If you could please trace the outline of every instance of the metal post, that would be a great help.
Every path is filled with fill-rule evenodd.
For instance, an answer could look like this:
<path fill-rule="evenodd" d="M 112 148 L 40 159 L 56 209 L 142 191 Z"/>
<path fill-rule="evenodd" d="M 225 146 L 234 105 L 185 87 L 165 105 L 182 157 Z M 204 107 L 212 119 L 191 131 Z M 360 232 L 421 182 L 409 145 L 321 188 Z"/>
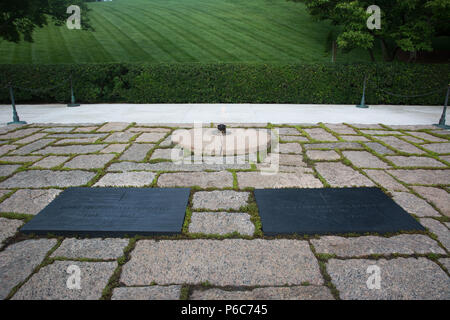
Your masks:
<path fill-rule="evenodd" d="M 73 88 L 72 75 L 70 77 L 71 93 L 71 103 L 66 106 L 71 107 L 77 107 L 81 105 L 79 104 L 77 104 L 75 100 L 74 92 Z"/>
<path fill-rule="evenodd" d="M 358 108 L 368 108 L 370 107 L 365 104 L 365 96 L 366 86 L 367 76 L 364 77 L 363 93 L 360 105 L 355 106 Z"/>
<path fill-rule="evenodd" d="M 13 121 L 6 124 L 9 124 L 7 125 L 16 124 L 26 124 L 26 122 L 24 121 L 20 121 L 18 114 L 16 109 L 14 96 L 12 84 L 9 87 L 11 101 L 13 112 Z"/>
<path fill-rule="evenodd" d="M 450 129 L 450 126 L 446 125 L 446 115 L 448 103 L 450 92 L 450 83 L 447 88 L 447 91 L 445 100 L 444 105 L 443 112 L 440 119 L 439 124 L 436 124 L 437 127 L 445 129 Z"/>

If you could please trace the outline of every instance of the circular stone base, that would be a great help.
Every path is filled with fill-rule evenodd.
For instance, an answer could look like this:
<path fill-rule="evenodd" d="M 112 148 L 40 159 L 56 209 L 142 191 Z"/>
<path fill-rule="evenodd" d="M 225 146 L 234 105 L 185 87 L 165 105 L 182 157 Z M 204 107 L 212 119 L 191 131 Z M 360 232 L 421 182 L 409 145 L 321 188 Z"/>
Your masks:
<path fill-rule="evenodd" d="M 227 129 L 225 134 L 214 128 L 208 129 L 204 129 L 177 130 L 172 135 L 172 142 L 177 144 L 184 149 L 199 154 L 217 156 L 227 156 L 251 154 L 264 150 L 267 151 L 271 141 L 271 135 L 269 130 L 265 129 L 245 129 L 235 128 Z"/>

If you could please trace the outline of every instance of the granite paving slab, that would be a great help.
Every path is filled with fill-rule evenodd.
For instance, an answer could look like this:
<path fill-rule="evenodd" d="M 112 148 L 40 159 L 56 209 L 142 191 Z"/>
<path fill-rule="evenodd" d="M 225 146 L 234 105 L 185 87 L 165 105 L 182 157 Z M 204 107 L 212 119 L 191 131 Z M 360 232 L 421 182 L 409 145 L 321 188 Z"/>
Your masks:
<path fill-rule="evenodd" d="M 361 130 L 362 133 L 369 135 L 403 135 L 403 133 L 398 131 L 379 130 L 378 130 Z"/>
<path fill-rule="evenodd" d="M 47 127 L 49 128 L 45 128 L 41 131 L 46 132 L 56 133 L 69 132 L 71 131 L 75 128 L 73 127 Z"/>
<path fill-rule="evenodd" d="M 13 236 L 17 233 L 18 229 L 23 225 L 23 221 L 22 220 L 10 219 L 0 217 L 0 243 Z"/>
<path fill-rule="evenodd" d="M 213 187 L 218 188 L 233 187 L 233 177 L 231 173 L 226 171 L 222 171 L 218 172 L 199 172 L 193 173 L 189 172 L 175 173 L 164 173 L 159 176 L 157 184 L 160 187 L 174 187 L 193 186 L 197 186 L 201 188 L 208 188 Z"/>
<path fill-rule="evenodd" d="M 329 289 L 324 286 L 314 286 L 310 285 L 308 286 L 276 287 L 270 287 L 258 288 L 251 290 L 243 290 L 233 291 L 214 288 L 212 289 L 201 290 L 197 289 L 193 291 L 190 297 L 190 300 L 333 300 L 334 298 Z"/>
<path fill-rule="evenodd" d="M 419 138 L 425 140 L 432 142 L 446 142 L 449 140 L 441 138 L 440 138 L 424 132 L 414 132 L 409 131 L 411 132 L 406 132 L 409 134 Z"/>
<path fill-rule="evenodd" d="M 183 155 L 183 150 L 179 148 L 175 148 L 171 149 L 155 149 L 152 154 L 150 158 L 150 160 L 160 159 L 171 160 L 172 158 L 172 154 L 173 152 L 175 156 L 175 160 L 182 157 Z"/>
<path fill-rule="evenodd" d="M 108 145 L 102 144 L 93 144 L 91 145 L 80 145 L 58 146 L 51 146 L 44 148 L 44 149 L 33 152 L 33 154 L 84 154 L 95 153 L 105 148 Z"/>
<path fill-rule="evenodd" d="M 124 173 L 108 173 L 103 176 L 99 181 L 94 184 L 94 187 L 139 187 L 150 186 L 157 174 L 150 172 L 126 172 Z"/>
<path fill-rule="evenodd" d="M 125 150 L 128 145 L 129 144 L 110 144 L 109 146 L 104 149 L 99 152 L 101 153 L 121 153 Z"/>
<path fill-rule="evenodd" d="M 319 179 L 315 178 L 312 174 L 298 173 L 291 173 L 281 172 L 274 175 L 263 175 L 259 172 L 236 172 L 239 188 L 245 188 L 249 187 L 258 189 L 271 188 L 319 188 L 324 186 Z"/>
<path fill-rule="evenodd" d="M 226 239 L 221 241 L 215 240 L 163 240 L 159 241 L 147 240 L 138 241 L 129 261 L 123 267 L 120 281 L 129 286 L 148 285 L 153 282 L 157 284 L 198 284 L 208 281 L 211 285 L 226 286 L 234 286 L 297 285 L 306 282 L 315 285 L 321 285 L 323 281 L 318 264 L 306 241 L 292 240 L 254 240 Z"/>
<path fill-rule="evenodd" d="M 120 287 L 113 290 L 112 300 L 177 300 L 180 298 L 181 290 L 181 285 L 161 286 L 153 285 L 155 286 L 139 287 Z"/>
<path fill-rule="evenodd" d="M 395 154 L 396 152 L 390 149 L 379 143 L 375 142 L 366 142 L 365 145 L 377 153 L 382 155 L 386 155 Z"/>
<path fill-rule="evenodd" d="M 254 234 L 255 228 L 250 219 L 250 215 L 246 213 L 226 212 L 192 212 L 191 221 L 189 225 L 189 233 L 196 233 L 222 235 L 230 234 L 235 232 L 244 235 L 252 236 Z"/>
<path fill-rule="evenodd" d="M 430 218 L 422 218 L 421 220 L 420 218 L 420 223 L 424 226 L 431 232 L 435 234 L 438 238 L 439 242 L 448 250 L 446 251 L 450 251 L 450 231 L 445 225 L 434 219 Z"/>
<path fill-rule="evenodd" d="M 53 145 L 58 146 L 56 145 L 75 144 L 91 144 L 97 141 L 99 139 L 95 137 L 92 138 L 68 138 L 62 139 L 54 143 Z"/>
<path fill-rule="evenodd" d="M 12 299 L 15 300 L 92 300 L 100 299 L 103 291 L 117 266 L 117 262 L 91 262 L 69 261 L 56 261 L 42 268 L 27 281 L 17 292 Z M 67 287 L 67 282 L 71 283 L 69 277 L 75 273 L 71 271 L 70 266 L 74 266 L 80 270 L 80 289 Z"/>
<path fill-rule="evenodd" d="M 280 135 L 302 135 L 302 133 L 295 128 L 285 127 L 281 127 L 279 128 L 275 128 L 278 129 Z"/>
<path fill-rule="evenodd" d="M 343 155 L 355 165 L 355 166 L 363 168 L 386 168 L 390 167 L 389 165 L 370 153 L 366 151 L 342 151 Z"/>
<path fill-rule="evenodd" d="M 75 157 L 71 160 L 64 164 L 64 168 L 79 169 L 91 169 L 102 168 L 116 156 L 112 154 L 102 154 L 100 155 L 80 155 Z"/>
<path fill-rule="evenodd" d="M 0 162 L 1 161 L 16 163 L 22 163 L 33 162 L 38 160 L 41 159 L 41 156 L 7 156 L 0 158 Z"/>
<path fill-rule="evenodd" d="M 302 152 L 302 148 L 300 144 L 296 143 L 282 143 L 284 144 L 279 144 L 279 152 L 282 153 L 286 153 L 301 154 Z"/>
<path fill-rule="evenodd" d="M 326 127 L 339 134 L 356 134 L 356 131 L 346 125 L 342 124 L 325 124 Z"/>
<path fill-rule="evenodd" d="M 41 130 L 41 128 L 28 128 L 24 129 L 19 129 L 15 131 L 6 133 L 7 134 L 1 134 L 0 136 L 0 140 L 5 140 L 22 138 L 23 137 L 28 136 Z"/>
<path fill-rule="evenodd" d="M 96 131 L 99 132 L 104 132 L 121 131 L 125 130 L 129 125 L 129 123 L 119 122 L 110 122 L 105 124 Z"/>
<path fill-rule="evenodd" d="M 279 163 L 280 165 L 293 166 L 301 166 L 305 167 L 306 165 L 307 164 L 303 162 L 303 157 L 302 155 L 292 154 L 280 154 L 279 157 Z"/>
<path fill-rule="evenodd" d="M 432 151 L 439 154 L 449 154 L 450 152 L 450 143 L 433 143 L 431 144 L 427 144 L 421 145 L 428 150 Z"/>
<path fill-rule="evenodd" d="M 308 138 L 307 138 L 303 136 L 298 136 L 280 135 L 279 137 L 281 141 L 290 142 L 305 142 L 309 141 Z"/>
<path fill-rule="evenodd" d="M 326 267 L 332 282 L 336 287 L 339 292 L 341 299 L 346 300 L 431 300 L 450 299 L 450 279 L 446 273 L 435 263 L 425 258 L 398 258 L 390 260 L 381 259 L 377 260 L 368 260 L 360 259 L 342 260 L 332 259 L 327 263 Z M 367 281 L 371 284 L 369 277 L 374 276 L 374 272 L 367 269 L 371 266 L 378 266 L 381 278 L 380 285 L 380 289 L 368 289 Z"/>
<path fill-rule="evenodd" d="M 33 142 L 42 138 L 46 136 L 48 134 L 46 133 L 38 133 L 34 134 L 25 138 L 18 140 L 13 143 L 17 144 L 27 144 Z"/>
<path fill-rule="evenodd" d="M 94 131 L 98 129 L 98 126 L 88 126 L 84 127 L 77 128 L 72 132 L 78 132 L 76 133 L 80 132 L 84 133 L 85 132 L 90 132 Z"/>
<path fill-rule="evenodd" d="M 418 234 L 404 234 L 387 238 L 375 236 L 367 236 L 346 238 L 335 236 L 326 236 L 319 239 L 312 239 L 311 241 L 317 253 L 328 254 L 332 254 L 341 257 L 362 257 L 372 255 L 409 254 L 407 255 L 432 253 L 439 254 L 447 254 L 438 244 L 438 243 L 427 236 Z"/>
<path fill-rule="evenodd" d="M 363 171 L 369 176 L 370 180 L 371 179 L 381 186 L 389 191 L 407 191 L 406 187 L 405 187 L 394 179 L 394 178 L 382 170 L 373 170 L 367 169 Z"/>
<path fill-rule="evenodd" d="M 304 130 L 311 138 L 315 140 L 330 141 L 337 141 L 338 139 L 333 135 L 327 131 L 322 128 L 314 128 L 312 129 L 304 129 Z"/>
<path fill-rule="evenodd" d="M 86 239 L 66 238 L 58 248 L 52 253 L 51 257 L 78 258 L 99 259 L 104 260 L 120 258 L 124 253 L 123 251 L 129 243 L 129 239 L 115 239 L 111 238 L 103 239 L 98 238 Z"/>
<path fill-rule="evenodd" d="M 142 133 L 136 140 L 136 142 L 150 142 L 155 143 L 162 139 L 166 136 L 166 133 L 157 132 L 153 132 L 149 133 L 145 132 L 146 133 Z"/>
<path fill-rule="evenodd" d="M 436 206 L 436 208 L 442 212 L 442 213 L 448 217 L 450 217 L 450 194 L 446 191 L 442 189 L 431 187 L 416 186 L 412 188 L 420 195 Z"/>
<path fill-rule="evenodd" d="M 109 166 L 107 170 L 110 171 L 119 171 L 123 172 L 128 171 L 163 171 L 165 172 L 169 171 L 178 172 L 178 171 L 185 172 L 196 172 L 209 170 L 210 171 L 223 171 L 229 169 L 246 170 L 251 169 L 251 165 L 247 163 L 248 164 L 204 164 L 206 163 L 198 164 L 188 164 L 184 163 L 180 164 L 174 163 L 169 161 L 153 163 L 140 163 L 121 161 L 123 162 L 114 163 Z"/>
<path fill-rule="evenodd" d="M 5 299 L 13 288 L 26 279 L 32 272 L 43 260 L 50 249 L 57 244 L 57 239 L 40 239 L 38 240 L 28 240 L 15 243 L 9 246 L 4 250 L 0 252 L 0 299 Z"/>
<path fill-rule="evenodd" d="M 410 136 L 403 136 L 403 139 L 409 142 L 420 144 L 426 143 L 425 142 L 425 141 L 416 137 Z"/>
<path fill-rule="evenodd" d="M 133 144 L 120 156 L 119 160 L 120 160 L 143 161 L 146 156 L 151 149 L 152 149 L 154 145 L 152 144 Z"/>
<path fill-rule="evenodd" d="M 27 171 L 21 171 L 4 181 L 0 183 L 0 188 L 26 188 L 57 187 L 79 186 L 87 184 L 96 174 L 92 172 L 80 171 L 76 170 L 70 171 L 35 170 L 34 170 Z"/>
<path fill-rule="evenodd" d="M 450 258 L 444 258 L 437 260 L 448 270 L 446 271 L 450 271 Z"/>
<path fill-rule="evenodd" d="M 63 138 L 70 139 L 91 139 L 95 138 L 97 139 L 102 138 L 107 136 L 107 134 L 105 133 L 69 133 L 67 134 L 53 134 L 48 136 L 48 138 L 55 138 L 59 139 Z"/>
<path fill-rule="evenodd" d="M 422 217 L 428 216 L 437 217 L 441 216 L 433 207 L 424 200 L 410 193 L 406 192 L 393 192 L 393 200 L 398 204 L 406 211 L 417 216 Z"/>
<path fill-rule="evenodd" d="M 43 209 L 54 199 L 60 194 L 61 190 L 55 189 L 19 189 L 7 199 L 3 201 L 0 205 L 0 212 L 9 212 L 35 215 Z"/>
<path fill-rule="evenodd" d="M 4 146 L 0 146 L 0 155 L 3 155 L 8 153 L 12 150 L 14 150 L 18 147 L 17 146 L 11 145 L 2 145 Z"/>
<path fill-rule="evenodd" d="M 71 157 L 65 156 L 48 156 L 33 164 L 32 167 L 40 167 L 48 169 L 55 167 L 60 165 L 69 159 Z"/>
<path fill-rule="evenodd" d="M 224 190 L 222 191 L 200 191 L 195 193 L 193 197 L 192 204 L 193 209 L 201 209 L 218 210 L 222 209 L 229 210 L 238 210 L 248 204 L 249 192 L 240 192 L 229 190 Z"/>
<path fill-rule="evenodd" d="M 4 165 L 0 165 L 0 177 L 12 175 L 11 174 L 14 172 L 22 166 L 23 165 L 9 164 L 2 164 Z"/>
<path fill-rule="evenodd" d="M 46 146 L 55 141 L 54 139 L 41 139 L 26 145 L 15 150 L 11 152 L 11 154 L 18 155 L 24 155 L 29 154 Z"/>
<path fill-rule="evenodd" d="M 356 141 L 365 142 L 369 142 L 370 140 L 363 136 L 355 135 L 345 135 L 341 136 L 341 138 L 346 141 Z"/>
<path fill-rule="evenodd" d="M 402 140 L 397 137 L 393 136 L 377 136 L 376 139 L 380 140 L 389 145 L 395 149 L 401 152 L 412 154 L 425 154 L 425 151 L 422 150 L 407 142 Z"/>
<path fill-rule="evenodd" d="M 115 132 L 111 134 L 108 137 L 103 140 L 103 142 L 118 142 L 125 143 L 129 142 L 130 139 L 136 135 L 136 133 L 124 132 Z"/>
<path fill-rule="evenodd" d="M 167 133 L 171 131 L 171 129 L 166 128 L 148 127 L 132 127 L 128 129 L 127 128 L 126 132 L 133 132 L 137 133 L 141 132 L 158 133 Z"/>
<path fill-rule="evenodd" d="M 438 161 L 435 159 L 430 157 L 404 156 L 388 156 L 385 158 L 393 162 L 396 166 L 401 167 L 446 167 L 448 166 L 442 163 L 443 162 Z"/>
<path fill-rule="evenodd" d="M 352 168 L 341 163 L 316 163 L 316 169 L 323 178 L 333 187 L 341 187 L 364 186 L 374 186 L 374 183 L 360 173 L 352 169 Z"/>
<path fill-rule="evenodd" d="M 418 169 L 414 170 L 400 169 L 395 170 L 389 170 L 388 172 L 399 180 L 404 182 L 408 184 L 435 185 L 437 184 L 448 185 L 450 184 L 450 170 L 430 170 Z"/>
<path fill-rule="evenodd" d="M 306 153 L 307 157 L 311 159 L 312 160 L 337 160 L 341 158 L 341 157 L 336 151 L 332 150 L 328 151 L 316 150 L 308 150 Z"/>
<path fill-rule="evenodd" d="M 342 149 L 340 150 L 347 149 L 351 149 L 362 150 L 363 148 L 361 144 L 356 142 L 337 142 L 333 143 L 320 143 L 304 144 L 303 147 L 308 150 L 315 149 Z"/>

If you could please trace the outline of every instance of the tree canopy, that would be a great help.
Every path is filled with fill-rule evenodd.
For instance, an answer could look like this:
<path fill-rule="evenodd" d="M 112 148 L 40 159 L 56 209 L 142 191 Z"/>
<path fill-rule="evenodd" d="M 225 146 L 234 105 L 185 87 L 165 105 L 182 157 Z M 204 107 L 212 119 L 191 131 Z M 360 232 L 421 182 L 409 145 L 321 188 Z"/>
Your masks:
<path fill-rule="evenodd" d="M 65 24 L 68 17 L 67 8 L 71 5 L 78 5 L 81 10 L 81 22 L 82 28 L 86 29 L 90 28 L 88 19 L 86 14 L 88 10 L 86 3 L 82 0 L 0 0 L 0 38 L 12 42 L 18 42 L 22 40 L 33 42 L 33 32 L 36 28 L 40 28 L 47 25 L 50 20 L 57 25 L 61 25 Z"/>
<path fill-rule="evenodd" d="M 438 36 L 450 36 L 450 0 L 369 0 L 291 0 L 297 2 L 303 2 L 312 16 L 319 20 L 329 20 L 332 24 L 339 26 L 336 39 L 338 46 L 345 50 L 351 50 L 358 47 L 369 50 L 373 60 L 373 49 L 377 39 L 381 43 L 385 60 L 394 60 L 397 49 L 401 49 L 414 55 L 419 51 L 432 51 L 432 40 Z M 367 12 L 367 8 L 375 4 L 381 8 L 381 29 L 368 30 L 367 19 L 371 16 Z"/>

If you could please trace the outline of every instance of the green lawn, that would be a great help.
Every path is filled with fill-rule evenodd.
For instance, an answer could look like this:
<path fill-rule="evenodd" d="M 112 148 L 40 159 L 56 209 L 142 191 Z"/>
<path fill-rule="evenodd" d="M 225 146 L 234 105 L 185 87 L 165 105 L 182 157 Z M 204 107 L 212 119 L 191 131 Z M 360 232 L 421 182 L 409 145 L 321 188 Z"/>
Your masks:
<path fill-rule="evenodd" d="M 329 62 L 332 54 L 325 52 L 325 40 L 331 27 L 327 23 L 313 21 L 302 4 L 278 0 L 114 0 L 110 2 L 89 3 L 92 10 L 90 16 L 95 32 L 79 30 L 68 30 L 65 26 L 61 27 L 50 26 L 36 31 L 34 35 L 34 43 L 11 44 L 4 41 L 0 42 L 0 63 L 53 63 L 108 62 L 147 62 L 151 63 L 172 62 Z M 338 54 L 338 62 L 346 62 L 369 61 L 367 51 L 357 50 L 347 54 Z"/>

